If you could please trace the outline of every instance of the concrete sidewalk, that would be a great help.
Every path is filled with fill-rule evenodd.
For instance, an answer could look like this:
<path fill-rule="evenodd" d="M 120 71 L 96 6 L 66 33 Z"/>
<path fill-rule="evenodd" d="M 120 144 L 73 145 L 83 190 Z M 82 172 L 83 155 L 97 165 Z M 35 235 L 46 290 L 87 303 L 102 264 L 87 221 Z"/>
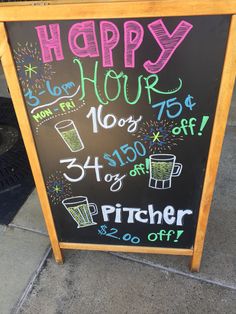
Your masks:
<path fill-rule="evenodd" d="M 79 313 L 83 314 L 92 313 L 140 313 L 236 313 L 236 236 L 235 232 L 236 210 L 236 127 L 228 127 L 226 135 L 208 229 L 204 255 L 200 273 L 190 273 L 187 266 L 189 258 L 185 257 L 118 253 L 69 251 L 65 252 L 65 264 L 60 266 L 56 264 L 50 252 L 48 239 L 36 192 L 31 195 L 11 224 L 7 227 L 0 227 L 0 276 L 1 280 L 0 291 L 0 314 L 17 313 L 45 313 L 50 314 L 69 313 Z"/>

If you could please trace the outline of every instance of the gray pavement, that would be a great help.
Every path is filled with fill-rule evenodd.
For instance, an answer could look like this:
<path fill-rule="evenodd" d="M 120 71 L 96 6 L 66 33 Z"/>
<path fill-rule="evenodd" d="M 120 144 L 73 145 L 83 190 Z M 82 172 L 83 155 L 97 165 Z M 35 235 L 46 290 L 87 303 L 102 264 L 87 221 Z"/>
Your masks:
<path fill-rule="evenodd" d="M 48 261 L 47 266 L 43 271 L 30 296 L 25 303 L 20 312 L 29 314 L 40 313 L 79 313 L 83 314 L 98 313 L 113 313 L 117 314 L 132 313 L 142 314 L 155 313 L 235 313 L 236 296 L 235 291 L 211 284 L 208 284 L 203 281 L 198 281 L 173 273 L 128 260 L 118 258 L 108 253 L 94 252 L 70 252 L 66 254 L 66 263 L 61 267 L 55 265 L 51 258 Z"/>
<path fill-rule="evenodd" d="M 32 275 L 38 267 L 38 265 L 47 251 L 49 244 L 48 238 L 42 235 L 16 228 L 5 227 L 1 227 L 0 232 L 0 252 L 1 256 L 0 261 L 0 314 L 10 313 L 18 299 L 24 292 Z"/>

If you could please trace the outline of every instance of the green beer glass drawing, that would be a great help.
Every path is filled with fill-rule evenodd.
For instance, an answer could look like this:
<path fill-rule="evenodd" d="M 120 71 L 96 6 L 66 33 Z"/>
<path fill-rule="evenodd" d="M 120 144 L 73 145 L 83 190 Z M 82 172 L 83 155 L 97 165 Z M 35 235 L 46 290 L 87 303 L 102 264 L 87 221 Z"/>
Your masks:
<path fill-rule="evenodd" d="M 73 121 L 71 120 L 65 120 L 58 122 L 55 126 L 55 128 L 60 135 L 63 140 L 71 151 L 73 152 L 77 152 L 85 148 L 84 147 L 84 146 L 78 131 Z"/>
<path fill-rule="evenodd" d="M 176 163 L 176 156 L 171 154 L 154 154 L 149 156 L 150 164 L 150 171 L 149 186 L 150 188 L 161 189 L 167 189 L 171 188 L 172 181 L 172 177 L 177 177 L 181 174 L 182 168 L 182 164 L 178 163 Z"/>
<path fill-rule="evenodd" d="M 75 196 L 77 197 L 72 197 L 64 199 L 62 203 L 75 221 L 78 225 L 77 228 L 81 228 L 96 225 L 97 223 L 93 221 L 92 215 L 97 215 L 98 211 L 96 204 L 92 203 L 89 203 L 87 197 L 83 196 Z"/>

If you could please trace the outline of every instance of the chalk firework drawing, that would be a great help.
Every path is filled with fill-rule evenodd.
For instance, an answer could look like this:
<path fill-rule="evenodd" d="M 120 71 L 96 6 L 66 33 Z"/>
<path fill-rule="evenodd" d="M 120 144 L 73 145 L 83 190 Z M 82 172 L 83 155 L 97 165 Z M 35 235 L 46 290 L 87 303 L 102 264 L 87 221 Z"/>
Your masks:
<path fill-rule="evenodd" d="M 72 195 L 72 190 L 71 183 L 67 181 L 64 177 L 62 172 L 60 171 L 56 171 L 56 173 L 49 176 L 46 182 L 46 187 L 49 198 L 54 205 L 57 205 L 61 203 L 64 198 L 69 197 Z"/>
<path fill-rule="evenodd" d="M 143 142 L 147 148 L 151 153 L 160 152 L 168 150 L 171 150 L 173 147 L 178 145 L 178 142 L 183 140 L 183 136 L 178 136 L 173 134 L 172 131 L 173 127 L 177 124 L 173 122 L 165 120 L 160 121 L 150 120 L 151 121 L 144 122 L 139 129 L 135 134 L 132 134 L 135 136 Z"/>
<path fill-rule="evenodd" d="M 55 72 L 52 69 L 52 65 L 47 63 L 42 62 L 41 54 L 36 43 L 35 44 L 27 42 L 25 44 L 17 43 L 17 48 L 14 49 L 14 59 L 16 63 L 17 72 L 18 72 L 23 91 L 26 92 L 30 90 L 36 91 L 43 88 L 45 80 L 50 80 Z"/>
<path fill-rule="evenodd" d="M 58 132 L 65 143 L 71 151 L 72 152 L 77 152 L 83 149 L 84 149 L 84 145 L 82 141 L 77 128 L 72 120 L 64 120 L 59 122 L 54 126 L 57 131 Z"/>
<path fill-rule="evenodd" d="M 97 223 L 93 221 L 93 219 L 92 215 L 97 215 L 98 211 L 96 204 L 88 202 L 88 198 L 84 196 L 75 196 L 77 197 L 72 197 L 64 199 L 62 203 L 71 216 L 76 222 L 78 224 L 77 228 L 81 228 L 96 225 Z"/>
<path fill-rule="evenodd" d="M 176 156 L 171 154 L 154 154 L 149 156 L 150 164 L 150 169 L 149 186 L 150 188 L 161 189 L 167 189 L 171 188 L 172 181 L 172 177 L 177 177 L 181 174 L 182 170 L 182 164 L 178 163 L 176 163 Z"/>

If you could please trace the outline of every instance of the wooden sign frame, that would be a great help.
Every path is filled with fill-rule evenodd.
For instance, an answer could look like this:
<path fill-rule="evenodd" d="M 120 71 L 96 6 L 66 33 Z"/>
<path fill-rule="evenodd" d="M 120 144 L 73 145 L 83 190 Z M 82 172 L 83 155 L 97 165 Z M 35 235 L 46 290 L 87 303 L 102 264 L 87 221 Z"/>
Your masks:
<path fill-rule="evenodd" d="M 45 220 L 55 258 L 58 263 L 63 263 L 61 249 L 71 249 L 92 250 L 166 254 L 191 256 L 190 271 L 199 271 L 202 255 L 207 225 L 220 156 L 234 84 L 236 72 L 236 0 L 191 0 L 187 1 L 179 0 L 158 0 L 154 1 L 91 1 L 87 2 L 81 1 L 51 1 L 6 3 L 0 5 L 0 57 L 6 78 L 29 159 Z M 16 71 L 4 24 L 5 22 L 16 21 L 67 20 L 93 18 L 130 18 L 159 16 L 163 17 L 172 16 L 221 15 L 225 14 L 232 15 L 223 70 L 217 104 L 204 182 L 200 206 L 194 245 L 191 249 L 162 248 L 125 246 L 121 245 L 106 245 L 59 242 L 54 223 L 45 186 L 37 152 L 32 133 Z"/>

